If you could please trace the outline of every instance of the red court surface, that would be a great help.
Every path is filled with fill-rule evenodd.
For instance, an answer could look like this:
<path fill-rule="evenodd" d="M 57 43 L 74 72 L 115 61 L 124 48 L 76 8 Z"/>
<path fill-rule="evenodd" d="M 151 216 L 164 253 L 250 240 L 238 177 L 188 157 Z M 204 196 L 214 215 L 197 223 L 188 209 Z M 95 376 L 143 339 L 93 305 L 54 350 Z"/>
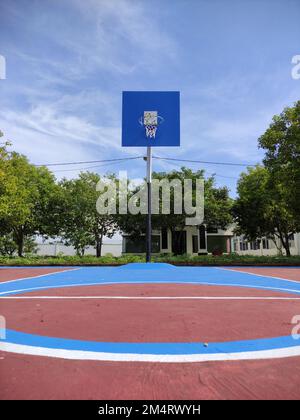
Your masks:
<path fill-rule="evenodd" d="M 234 362 L 215 362 L 184 364 L 100 362 L 86 361 L 74 361 L 33 356 L 28 356 L 4 353 L 0 352 L 1 362 L 1 388 L 0 395 L 1 399 L 150 399 L 168 399 L 172 400 L 195 399 L 300 399 L 300 357 L 284 359 Z"/>
<path fill-rule="evenodd" d="M 31 277 L 40 276 L 48 274 L 53 273 L 72 270 L 73 269 L 60 267 L 50 268 L 39 267 L 37 268 L 1 268 L 0 271 L 0 282 L 8 281 L 13 280 Z"/>
<path fill-rule="evenodd" d="M 300 283 L 300 268 L 294 268 L 272 267 L 268 268 L 262 267 L 242 267 L 236 268 L 238 267 L 235 267 L 231 268 L 226 268 L 226 269 L 243 272 L 253 274 L 265 276 L 276 277 L 290 280 L 299 281 Z"/>
<path fill-rule="evenodd" d="M 289 334 L 292 327 L 291 320 L 295 313 L 299 312 L 300 300 L 243 300 L 247 297 L 282 297 L 295 298 L 289 294 L 261 290 L 235 287 L 209 286 L 194 286 L 178 284 L 136 285 L 124 285 L 75 287 L 37 291 L 17 296 L 42 296 L 38 299 L 14 299 L 1 301 L 1 313 L 7 318 L 7 328 L 35 334 L 82 340 L 116 341 L 135 342 L 172 342 L 227 341 L 251 339 L 260 338 Z M 97 298 L 103 296 L 119 296 L 139 297 L 143 299 L 105 299 Z M 185 296 L 211 297 L 211 300 L 177 299 Z M 177 298 L 164 300 L 156 299 L 144 299 L 146 297 L 169 297 Z M 48 296 L 58 296 L 66 298 L 54 299 L 44 299 Z M 235 300 L 228 300 L 227 297 L 241 297 Z M 212 297 L 221 297 L 225 300 L 216 300 Z"/>
<path fill-rule="evenodd" d="M 280 292 L 239 287 L 178 284 L 122 284 L 95 286 L 80 286 L 49 289 L 20 294 L 0 300 L 1 312 L 7 319 L 7 328 L 28 333 L 81 340 L 133 342 L 199 342 L 199 347 L 203 342 L 247 340 L 289 335 L 293 326 L 291 322 L 293 316 L 300 313 L 300 296 Z M 0 351 L 0 399 L 155 399 L 159 400 L 206 399 L 300 399 L 300 356 L 281 359 L 184 363 L 110 362 L 84 360 L 73 360 L 8 353 Z M 58 269 L 16 269 L 0 270 L 1 281 L 7 280 L 52 272 Z M 295 280 L 299 279 L 299 269 L 284 269 L 262 268 L 258 274 L 271 275 L 275 271 L 278 277 Z M 238 268 L 249 272 L 258 269 Z"/>

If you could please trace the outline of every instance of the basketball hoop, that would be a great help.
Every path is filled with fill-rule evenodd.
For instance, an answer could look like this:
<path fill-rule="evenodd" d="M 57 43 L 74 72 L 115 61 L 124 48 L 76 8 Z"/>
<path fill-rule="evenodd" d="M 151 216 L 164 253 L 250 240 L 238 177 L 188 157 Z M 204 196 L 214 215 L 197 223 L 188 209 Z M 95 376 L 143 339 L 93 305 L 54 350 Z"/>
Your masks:
<path fill-rule="evenodd" d="M 151 205 L 152 163 L 152 147 L 167 146 L 180 146 L 180 93 L 177 91 L 148 91 L 144 92 L 134 91 L 124 91 L 122 95 L 122 147 L 147 147 L 147 156 L 145 159 L 147 163 L 147 211 L 146 234 L 146 263 L 151 262 L 152 236 L 151 213 L 152 212 Z M 166 122 L 160 132 L 157 132 L 158 126 L 164 121 Z M 164 117 L 158 115 L 159 111 Z"/>
<path fill-rule="evenodd" d="M 139 122 L 141 125 L 145 127 L 145 131 L 147 139 L 148 138 L 155 138 L 157 129 L 159 124 L 163 123 L 163 118 L 159 116 L 157 111 L 144 111 L 144 115 L 140 117 Z"/>

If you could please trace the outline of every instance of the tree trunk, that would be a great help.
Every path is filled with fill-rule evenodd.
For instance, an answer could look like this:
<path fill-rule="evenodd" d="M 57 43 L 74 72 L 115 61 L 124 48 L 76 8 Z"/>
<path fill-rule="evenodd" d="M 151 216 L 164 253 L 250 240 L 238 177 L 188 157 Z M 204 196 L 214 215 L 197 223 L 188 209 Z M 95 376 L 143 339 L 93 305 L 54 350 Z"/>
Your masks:
<path fill-rule="evenodd" d="M 291 256 L 289 242 L 289 234 L 285 233 L 279 232 L 279 236 L 284 249 L 285 249 L 286 255 L 287 257 Z"/>
<path fill-rule="evenodd" d="M 96 242 L 96 256 L 97 258 L 101 257 L 101 251 L 102 245 L 100 241 L 100 240 Z"/>
<path fill-rule="evenodd" d="M 278 255 L 283 256 L 282 245 L 281 241 L 279 246 L 275 238 L 273 239 L 272 240 L 278 252 Z"/>
<path fill-rule="evenodd" d="M 286 256 L 289 256 L 287 257 L 291 256 L 290 249 L 289 239 L 289 235 L 287 233 L 285 236 L 285 246 Z"/>
<path fill-rule="evenodd" d="M 18 250 L 18 255 L 19 257 L 23 257 L 24 239 L 24 234 L 22 229 L 23 228 L 19 229 L 16 235 L 16 239 Z"/>

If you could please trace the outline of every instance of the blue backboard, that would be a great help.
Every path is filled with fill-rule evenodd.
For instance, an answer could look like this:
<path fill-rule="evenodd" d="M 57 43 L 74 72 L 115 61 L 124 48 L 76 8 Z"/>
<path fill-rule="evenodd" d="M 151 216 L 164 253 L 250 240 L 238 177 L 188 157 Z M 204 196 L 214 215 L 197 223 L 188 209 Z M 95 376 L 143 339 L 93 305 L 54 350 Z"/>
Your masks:
<path fill-rule="evenodd" d="M 157 91 L 124 91 L 122 101 L 122 146 L 130 147 L 147 146 L 180 146 L 180 93 L 176 91 L 169 91 L 165 92 Z M 152 127 L 155 131 L 155 137 L 147 137 L 145 128 L 146 120 L 149 124 L 153 123 Z"/>

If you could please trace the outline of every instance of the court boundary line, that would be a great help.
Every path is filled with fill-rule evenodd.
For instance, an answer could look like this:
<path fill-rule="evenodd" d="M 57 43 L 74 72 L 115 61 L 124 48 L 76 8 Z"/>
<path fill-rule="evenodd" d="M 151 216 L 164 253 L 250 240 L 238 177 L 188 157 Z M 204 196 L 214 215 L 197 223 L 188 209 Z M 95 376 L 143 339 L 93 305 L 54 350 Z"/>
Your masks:
<path fill-rule="evenodd" d="M 180 354 L 176 355 L 168 354 L 147 354 L 125 353 L 98 352 L 92 351 L 76 350 L 53 348 L 26 345 L 7 342 L 0 342 L 0 350 L 6 352 L 27 355 L 48 357 L 72 360 L 76 360 L 134 362 L 147 362 L 170 363 L 191 363 L 198 362 L 221 361 L 259 360 L 268 359 L 276 359 L 300 356 L 300 346 L 287 347 L 268 350 L 249 351 L 234 353 L 219 352 L 207 354 Z"/>
<path fill-rule="evenodd" d="M 25 344 L 18 344 L 7 341 L 3 342 L 0 341 L 0 350 L 15 353 L 58 358 L 78 360 L 120 361 L 141 362 L 157 362 L 176 363 L 195 362 L 212 361 L 251 360 L 279 358 L 300 356 L 300 346 L 279 347 L 274 349 L 264 349 L 251 351 L 229 352 L 222 352 L 217 350 L 213 353 L 181 354 L 174 355 L 166 353 L 162 354 L 138 353 L 125 353 L 70 349 L 66 349 L 46 346 L 42 347 Z M 98 282 L 96 283 L 82 283 L 59 285 L 49 285 L 41 287 L 35 287 L 18 290 L 13 290 L 0 293 L 2 295 L 7 295 L 18 292 L 26 292 L 44 289 L 58 289 L 64 287 L 75 287 L 111 285 L 156 284 L 172 285 L 176 284 L 181 285 L 206 285 L 211 286 L 238 287 L 277 291 L 294 293 L 300 295 L 300 290 L 288 289 L 275 287 L 244 284 L 224 284 L 199 281 L 193 282 L 153 281 L 149 282 L 141 281 L 121 282 L 117 281 L 109 282 Z M 21 297 L 19 296 L 5 296 L 12 298 Z M 34 298 L 34 296 L 28 296 L 28 298 Z"/>
<path fill-rule="evenodd" d="M 53 275 L 65 272 L 67 272 L 79 270 L 82 268 L 80 267 L 77 268 L 63 269 L 62 270 L 44 274 L 33 276 L 28 277 L 20 278 L 13 280 L 3 281 L 2 283 L 0 280 L 0 287 L 1 285 L 2 284 L 6 284 L 14 282 L 28 280 L 43 277 L 50 275 Z"/>
<path fill-rule="evenodd" d="M 300 298 L 291 297 L 269 296 L 108 296 L 102 295 L 104 296 L 0 296 L 0 299 L 5 300 L 24 300 L 39 299 L 54 300 L 56 299 L 61 300 L 66 299 L 68 300 L 77 299 L 81 300 L 86 299 L 90 300 L 93 299 L 106 300 L 104 299 L 111 300 L 115 299 L 118 300 L 268 300 L 291 301 L 296 301 L 300 300 Z"/>
<path fill-rule="evenodd" d="M 295 280 L 290 280 L 288 279 L 275 276 L 270 276 L 261 274 L 257 274 L 244 271 L 238 270 L 231 268 L 215 267 L 216 269 L 221 270 L 227 271 L 234 272 L 256 276 L 267 278 L 272 278 L 284 281 L 300 284 L 300 279 L 299 281 Z M 267 268 L 269 267 L 264 267 Z M 259 268 L 258 266 L 257 268 Z"/>
<path fill-rule="evenodd" d="M 100 286 L 102 285 L 139 284 L 181 284 L 179 285 L 188 284 L 203 285 L 218 286 L 239 287 L 256 289 L 267 290 L 279 291 L 292 293 L 296 294 L 300 294 L 300 290 L 280 288 L 276 287 L 270 287 L 253 285 L 239 284 L 235 284 L 227 283 L 229 284 L 220 283 L 198 282 L 174 282 L 156 281 L 147 282 L 143 281 L 125 282 L 120 282 L 116 281 L 114 282 L 103 282 L 91 283 L 69 284 L 50 286 L 37 287 L 31 288 L 10 290 L 8 291 L 0 292 L 0 298 L 2 294 L 3 295 L 7 295 L 15 293 L 30 292 L 38 290 L 51 289 L 57 288 L 72 287 L 92 286 L 96 285 Z"/>

